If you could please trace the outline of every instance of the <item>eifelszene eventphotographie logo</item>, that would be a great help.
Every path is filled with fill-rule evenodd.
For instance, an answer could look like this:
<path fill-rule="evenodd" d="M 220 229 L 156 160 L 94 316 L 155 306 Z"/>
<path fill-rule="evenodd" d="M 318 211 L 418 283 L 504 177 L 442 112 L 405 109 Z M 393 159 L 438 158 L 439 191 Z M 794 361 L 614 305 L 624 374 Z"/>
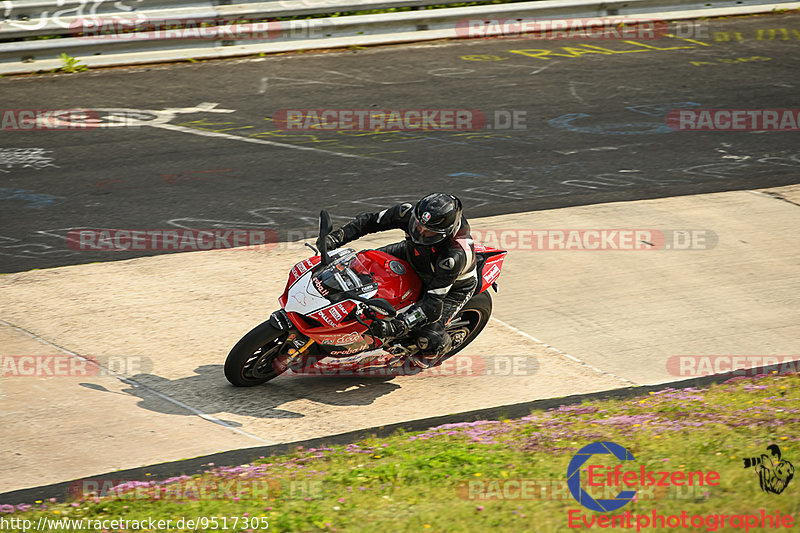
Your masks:
<path fill-rule="evenodd" d="M 636 489 L 649 487 L 716 486 L 720 485 L 720 474 L 715 471 L 694 471 L 672 470 L 657 471 L 649 470 L 642 464 L 625 469 L 621 463 L 613 467 L 594 464 L 584 465 L 595 455 L 611 454 L 621 461 L 635 461 L 634 455 L 624 447 L 612 442 L 604 441 L 590 444 L 580 449 L 568 464 L 567 481 L 570 492 L 575 500 L 583 506 L 593 511 L 607 512 L 619 509 L 635 499 L 637 493 Z M 585 470 L 588 474 L 586 485 L 590 487 L 601 487 L 611 489 L 627 488 L 633 490 L 622 490 L 612 498 L 595 499 L 583 488 L 580 473 Z"/>
<path fill-rule="evenodd" d="M 696 513 L 685 509 L 678 512 L 660 512 L 656 507 L 648 509 L 640 506 L 633 511 L 627 510 L 614 514 L 609 513 L 620 509 L 631 502 L 641 501 L 637 496 L 641 490 L 655 488 L 705 488 L 720 486 L 720 473 L 712 470 L 669 470 L 657 471 L 649 469 L 643 464 L 630 464 L 637 459 L 624 447 L 612 442 L 604 441 L 590 444 L 580 449 L 570 461 L 567 473 L 567 484 L 572 497 L 582 506 L 600 515 L 585 513 L 578 509 L 568 509 L 567 514 L 567 527 L 571 529 L 605 528 L 636 529 L 637 533 L 643 530 L 662 530 L 666 528 L 700 528 L 705 527 L 707 531 L 762 528 L 777 529 L 790 529 L 794 527 L 794 517 L 778 510 L 770 511 L 763 509 L 742 513 L 716 511 Z M 778 494 L 783 491 L 793 476 L 793 465 L 781 458 L 780 448 L 773 444 L 766 449 L 771 453 L 743 460 L 745 468 L 753 468 L 759 477 L 762 490 Z M 614 464 L 615 457 L 620 463 Z"/>

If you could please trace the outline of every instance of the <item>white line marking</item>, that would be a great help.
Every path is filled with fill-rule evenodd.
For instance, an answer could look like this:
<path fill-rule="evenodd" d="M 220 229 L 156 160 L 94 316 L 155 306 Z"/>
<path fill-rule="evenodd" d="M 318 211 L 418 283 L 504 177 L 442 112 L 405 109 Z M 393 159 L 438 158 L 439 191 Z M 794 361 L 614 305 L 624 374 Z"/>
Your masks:
<path fill-rule="evenodd" d="M 361 81 L 366 81 L 370 83 L 374 83 L 384 85 L 393 85 L 413 83 L 423 83 L 427 80 L 412 80 L 396 82 L 384 82 L 358 76 L 354 74 L 348 74 L 336 71 L 324 71 L 326 72 L 344 77 L 351 78 Z"/>
<path fill-rule="evenodd" d="M 572 96 L 580 103 L 585 105 L 586 103 L 584 99 L 578 95 L 576 88 L 576 84 L 581 83 L 579 84 L 583 84 L 585 82 L 580 82 L 570 81 L 569 84 L 569 89 Z"/>
<path fill-rule="evenodd" d="M 218 103 L 204 102 L 196 106 L 183 108 L 169 108 L 161 110 L 142 110 L 123 108 L 98 108 L 91 111 L 103 114 L 104 122 L 99 118 L 92 118 L 86 122 L 73 123 L 83 127 L 123 127 L 146 126 L 210 137 L 222 138 L 246 142 L 320 153 L 358 159 L 375 160 L 400 166 L 405 166 L 409 163 L 396 162 L 373 157 L 350 154 L 321 149 L 240 136 L 192 128 L 168 123 L 178 114 L 187 114 L 204 112 L 217 113 L 232 113 L 236 110 L 217 109 Z M 71 125 L 73 122 L 61 120 L 64 125 Z"/>
<path fill-rule="evenodd" d="M 561 62 L 562 61 L 558 60 L 549 63 L 530 72 L 529 75 L 535 75 Z M 520 68 L 530 68 L 530 64 L 512 64 L 500 63 L 492 66 L 511 68 L 519 67 Z"/>
<path fill-rule="evenodd" d="M 350 154 L 315 148 L 277 142 L 254 138 L 242 137 L 229 134 L 196 129 L 172 124 L 152 124 L 153 127 L 211 137 L 222 138 L 257 144 L 269 145 L 284 148 L 315 152 L 343 157 L 359 159 L 374 160 L 395 165 L 407 165 L 408 163 L 397 162 L 373 157 Z"/>
<path fill-rule="evenodd" d="M 613 151 L 618 150 L 622 148 L 636 146 L 640 146 L 645 143 L 636 143 L 634 144 L 628 144 L 616 146 L 604 146 L 571 150 L 554 150 L 554 152 L 564 155 L 570 155 L 583 152 L 594 152 Z"/>
<path fill-rule="evenodd" d="M 756 190 L 748 190 L 748 192 L 762 196 L 772 199 L 780 200 L 794 205 L 800 206 L 800 203 L 794 201 L 784 197 L 780 193 L 768 191 L 764 192 Z"/>
<path fill-rule="evenodd" d="M 602 370 L 570 354 L 552 346 L 529 334 L 524 331 L 493 316 L 490 319 L 512 331 L 544 347 L 549 350 L 554 352 L 594 371 L 601 374 L 606 375 L 630 384 L 633 385 L 637 385 L 635 383 L 627 379 Z"/>
<path fill-rule="evenodd" d="M 301 85 L 309 85 L 313 84 L 320 85 L 325 85 L 359 87 L 363 87 L 363 85 L 350 84 L 334 82 L 322 81 L 306 79 L 290 78 L 270 76 L 266 76 L 261 78 L 261 85 L 259 90 L 259 94 L 265 94 L 268 88 L 269 79 L 280 80 L 284 80 L 295 83 L 284 83 L 280 85 L 283 87 Z"/>
<path fill-rule="evenodd" d="M 531 72 L 530 73 L 529 75 L 533 75 L 538 74 L 551 67 L 561 62 L 559 59 L 558 61 L 554 61 Z"/>
<path fill-rule="evenodd" d="M 205 413 L 176 399 L 172 398 L 130 378 L 127 378 L 108 368 L 103 367 L 96 362 L 48 341 L 31 332 L 0 319 L 0 324 L 10 327 L 27 335 L 47 345 L 57 349 L 69 355 L 77 358 L 85 362 L 91 363 L 101 367 L 109 374 L 115 377 L 125 384 L 133 385 L 180 407 L 207 421 L 217 424 L 238 433 L 268 445 L 277 444 L 277 442 L 268 441 L 252 434 L 235 427 L 211 415 Z"/>

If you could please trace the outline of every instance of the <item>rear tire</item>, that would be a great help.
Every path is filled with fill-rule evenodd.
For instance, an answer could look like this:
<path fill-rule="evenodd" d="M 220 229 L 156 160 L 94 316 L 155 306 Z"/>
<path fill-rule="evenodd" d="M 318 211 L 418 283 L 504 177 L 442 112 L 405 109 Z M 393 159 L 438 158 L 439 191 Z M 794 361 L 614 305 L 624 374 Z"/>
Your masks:
<path fill-rule="evenodd" d="M 436 365 L 459 352 L 474 340 L 486 326 L 492 313 L 492 299 L 487 290 L 470 299 L 467 303 L 451 321 L 445 328 L 451 336 L 453 341 L 453 348 L 439 360 Z M 458 325 L 463 323 L 467 324 L 460 326 Z"/>
<path fill-rule="evenodd" d="M 275 364 L 278 357 L 285 354 L 285 344 L 290 332 L 276 328 L 268 321 L 257 326 L 243 337 L 231 350 L 226 360 L 224 368 L 225 376 L 231 384 L 241 387 L 250 387 L 264 383 L 280 375 L 285 369 L 275 370 L 281 366 Z"/>

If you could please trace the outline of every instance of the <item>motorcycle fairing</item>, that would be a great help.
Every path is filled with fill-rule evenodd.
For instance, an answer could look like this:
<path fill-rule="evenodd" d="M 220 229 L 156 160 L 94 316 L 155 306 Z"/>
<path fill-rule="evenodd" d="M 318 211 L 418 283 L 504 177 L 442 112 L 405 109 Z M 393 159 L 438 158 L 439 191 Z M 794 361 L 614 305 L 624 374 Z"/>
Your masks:
<path fill-rule="evenodd" d="M 343 300 L 332 301 L 331 287 L 320 281 L 326 271 L 315 268 L 320 262 L 320 256 L 302 261 L 293 267 L 284 292 L 279 301 L 288 317 L 301 333 L 315 341 L 323 351 L 331 355 L 344 356 L 358 353 L 382 345 L 381 341 L 365 335 L 367 328 L 350 315 L 358 302 L 346 298 L 347 294 L 342 292 Z M 351 274 L 357 274 L 361 284 L 358 291 L 361 298 L 380 297 L 386 299 L 397 309 L 409 308 L 418 298 L 422 287 L 421 281 L 408 263 L 383 252 L 375 250 L 367 250 L 357 253 L 350 249 L 339 249 L 332 254 L 332 262 L 326 269 L 333 267 L 346 280 L 356 278 L 348 275 L 347 268 L 352 268 Z M 347 263 L 345 268 L 335 267 L 338 260 Z M 356 261 L 348 261 L 353 255 Z"/>
<path fill-rule="evenodd" d="M 284 295 L 293 284 L 302 276 L 318 264 L 321 260 L 320 256 L 313 256 L 315 257 L 308 258 L 298 263 L 291 269 L 283 297 Z M 282 307 L 283 303 L 281 303 Z"/>
<path fill-rule="evenodd" d="M 327 297 L 330 291 L 320 283 L 318 276 L 330 269 L 331 264 L 321 270 L 314 267 L 320 263 L 320 257 L 316 256 L 310 259 L 302 261 L 293 267 L 283 295 L 279 298 L 279 302 L 284 310 L 288 313 L 295 313 L 313 318 L 317 321 L 335 328 L 342 320 L 355 306 L 355 302 L 351 300 L 344 300 L 334 303 Z M 366 283 L 371 277 L 368 272 L 358 272 L 365 276 L 365 280 L 356 280 L 363 284 L 359 288 L 359 296 L 366 298 L 372 297 L 378 292 L 374 282 Z M 336 251 L 332 265 L 351 256 L 360 259 L 352 249 L 342 249 Z M 342 267 L 341 270 L 346 271 L 349 267 Z"/>
<path fill-rule="evenodd" d="M 507 251 L 490 247 L 480 245 L 476 245 L 475 249 L 478 260 L 477 268 L 481 285 L 479 290 L 475 294 L 483 292 L 493 285 L 499 277 L 505 256 L 507 255 Z"/>
<path fill-rule="evenodd" d="M 420 297 L 422 290 L 422 283 L 419 277 L 409 263 L 387 253 L 377 250 L 364 250 L 358 254 L 360 261 L 367 269 L 369 273 L 378 285 L 378 290 L 374 296 L 385 299 L 397 310 L 405 308 L 415 303 Z"/>

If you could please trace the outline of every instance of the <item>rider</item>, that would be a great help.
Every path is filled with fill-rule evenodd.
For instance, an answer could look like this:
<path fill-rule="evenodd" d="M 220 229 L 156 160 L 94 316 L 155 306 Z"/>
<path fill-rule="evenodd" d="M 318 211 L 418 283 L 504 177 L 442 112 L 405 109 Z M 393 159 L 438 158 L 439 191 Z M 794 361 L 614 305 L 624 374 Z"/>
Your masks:
<path fill-rule="evenodd" d="M 401 337 L 413 332 L 416 336 L 422 359 L 414 359 L 419 366 L 428 367 L 440 356 L 451 350 L 452 340 L 444 327 L 471 297 L 477 285 L 476 256 L 468 222 L 462 213 L 462 203 L 457 197 L 442 193 L 434 193 L 426 196 L 413 205 L 409 203 L 399 204 L 379 212 L 363 213 L 326 237 L 328 250 L 332 250 L 367 234 L 392 229 L 403 229 L 406 234 L 405 240 L 378 249 L 406 261 L 412 266 L 423 282 L 423 296 L 418 302 L 397 318 L 374 320 L 371 326 L 372 333 L 385 340 Z"/>

